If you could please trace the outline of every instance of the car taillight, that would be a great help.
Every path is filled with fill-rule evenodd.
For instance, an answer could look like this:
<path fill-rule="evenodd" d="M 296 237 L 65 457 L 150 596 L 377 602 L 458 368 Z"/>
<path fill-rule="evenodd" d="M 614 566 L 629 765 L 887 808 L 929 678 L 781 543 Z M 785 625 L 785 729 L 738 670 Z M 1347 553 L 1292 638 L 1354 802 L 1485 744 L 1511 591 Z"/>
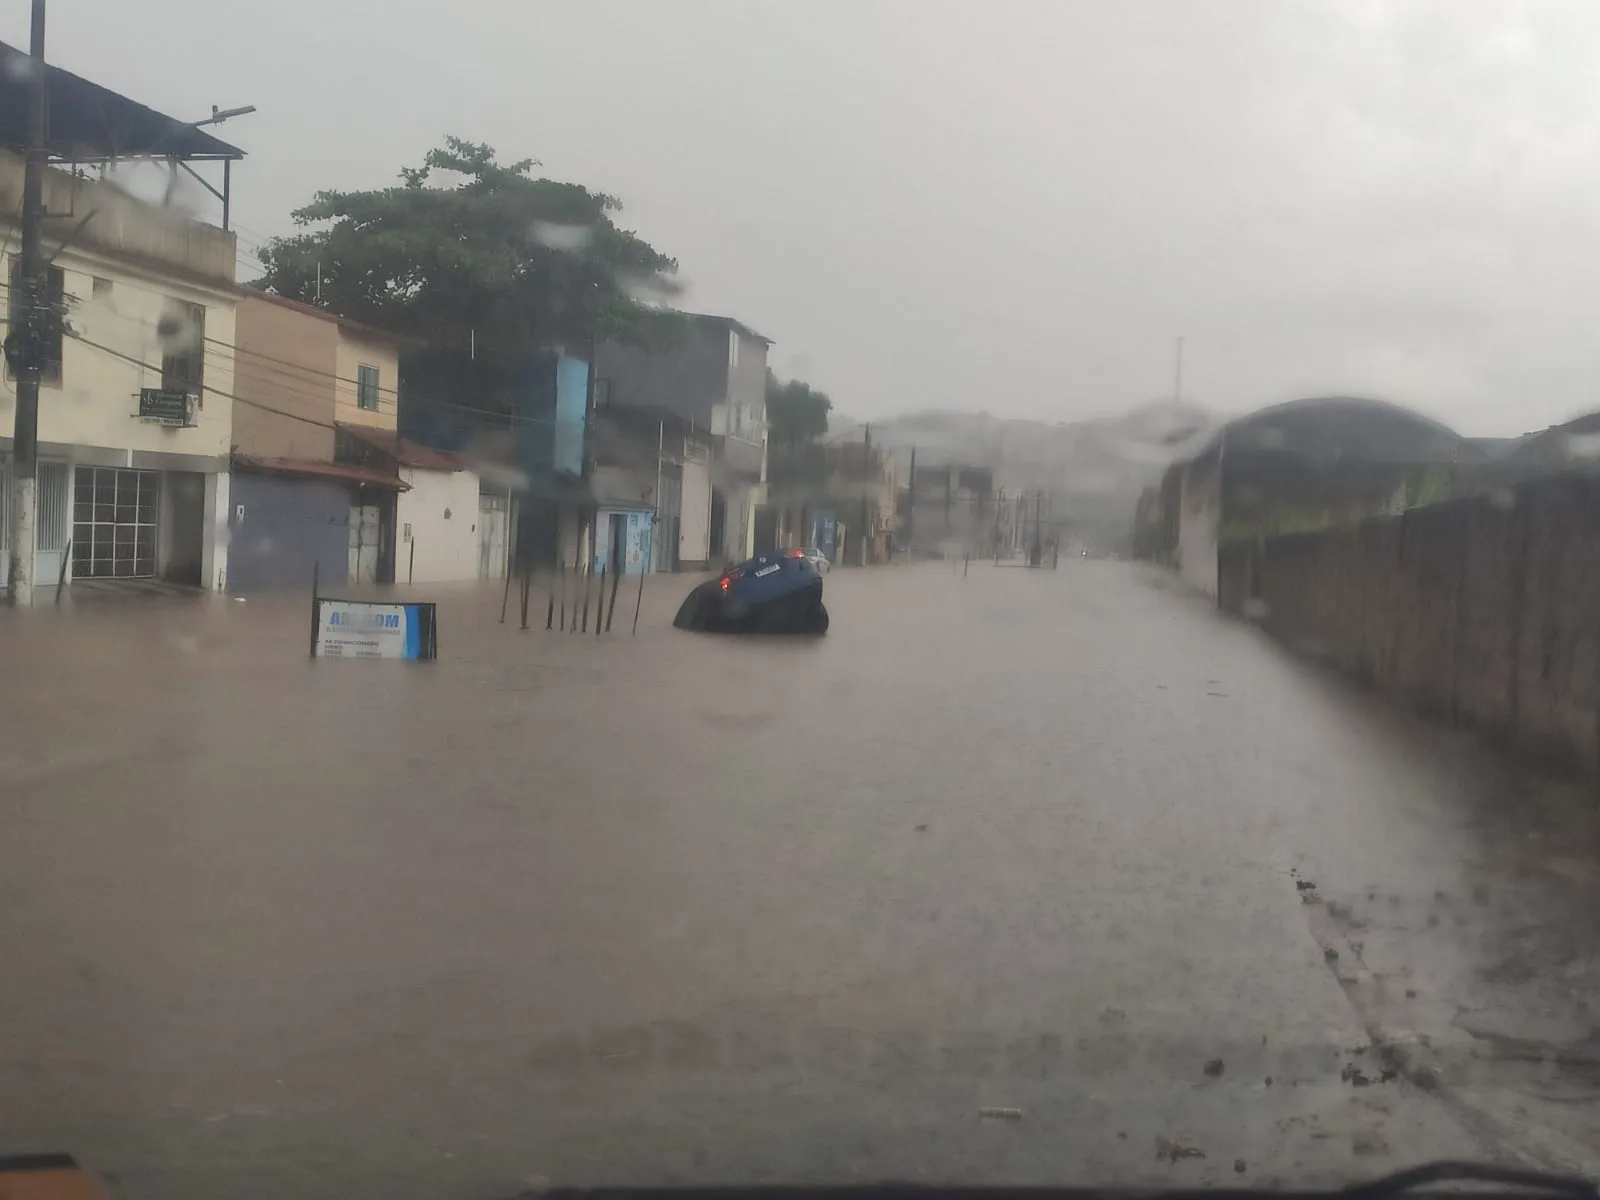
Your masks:
<path fill-rule="evenodd" d="M 806 557 L 804 550 L 790 550 L 785 556 L 791 559 L 797 559 Z"/>
<path fill-rule="evenodd" d="M 720 588 L 723 592 L 727 592 L 732 582 L 736 580 L 742 576 L 743 572 L 738 570 L 734 570 L 723 575 L 719 581 Z"/>

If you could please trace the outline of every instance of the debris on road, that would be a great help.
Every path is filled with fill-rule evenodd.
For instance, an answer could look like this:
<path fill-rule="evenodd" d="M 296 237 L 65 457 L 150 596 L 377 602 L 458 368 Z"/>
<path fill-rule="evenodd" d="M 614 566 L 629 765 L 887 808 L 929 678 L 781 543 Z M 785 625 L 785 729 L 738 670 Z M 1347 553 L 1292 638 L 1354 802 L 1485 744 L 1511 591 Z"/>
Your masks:
<path fill-rule="evenodd" d="M 1224 1073 L 1225 1067 L 1224 1060 L 1218 1058 L 1207 1061 L 1203 1069 L 1206 1076 L 1212 1078 L 1220 1077 Z"/>
<path fill-rule="evenodd" d="M 1155 1140 L 1157 1160 L 1165 1160 L 1174 1164 L 1181 1159 L 1203 1159 L 1207 1157 L 1203 1150 L 1181 1139 L 1170 1139 L 1164 1136 L 1158 1135 Z"/>
<path fill-rule="evenodd" d="M 988 1119 L 1014 1121 L 1022 1121 L 1024 1114 L 1023 1109 L 1017 1107 L 995 1106 L 985 1106 L 978 1109 L 979 1119 Z"/>
<path fill-rule="evenodd" d="M 1240 1158 L 1236 1158 L 1233 1164 L 1233 1168 L 1236 1174 L 1245 1174 L 1248 1168 L 1246 1160 Z"/>

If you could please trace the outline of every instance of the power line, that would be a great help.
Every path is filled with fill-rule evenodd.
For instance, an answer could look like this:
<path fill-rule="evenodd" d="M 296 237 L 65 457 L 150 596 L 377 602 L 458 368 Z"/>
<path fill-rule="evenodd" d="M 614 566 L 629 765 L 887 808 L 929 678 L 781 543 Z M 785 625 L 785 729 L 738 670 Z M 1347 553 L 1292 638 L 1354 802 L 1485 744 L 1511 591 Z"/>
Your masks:
<path fill-rule="evenodd" d="M 337 422 L 327 421 L 282 409 L 206 384 L 203 380 L 198 384 L 202 390 L 243 405 L 323 428 L 336 429 L 340 427 Z M 458 405 L 448 402 L 418 401 L 419 405 L 450 408 L 493 416 L 516 423 L 546 425 L 560 425 L 560 418 L 547 418 L 504 413 Z M 68 333 L 71 338 L 126 362 L 157 374 L 163 374 L 162 367 L 97 342 L 77 333 Z M 319 394 L 301 393 L 299 397 L 320 401 L 327 398 Z"/>
<path fill-rule="evenodd" d="M 201 389 L 234 402 L 323 428 L 336 429 L 336 424 L 269 406 L 208 385 L 201 381 Z M 78 334 L 69 333 L 73 339 L 126 362 L 157 374 L 162 374 L 162 368 Z"/>

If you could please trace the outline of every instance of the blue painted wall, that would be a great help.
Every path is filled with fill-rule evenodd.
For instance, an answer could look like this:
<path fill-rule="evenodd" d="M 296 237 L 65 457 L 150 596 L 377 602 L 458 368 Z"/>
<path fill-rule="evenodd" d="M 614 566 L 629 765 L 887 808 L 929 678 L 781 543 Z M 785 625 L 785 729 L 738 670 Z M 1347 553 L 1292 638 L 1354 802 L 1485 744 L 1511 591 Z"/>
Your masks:
<path fill-rule="evenodd" d="M 597 514 L 595 543 L 596 551 L 595 567 L 597 571 L 603 568 L 609 573 L 615 569 L 613 551 L 610 544 L 612 514 L 623 513 L 627 519 L 627 541 L 623 558 L 623 574 L 636 574 L 651 569 L 649 558 L 652 539 L 653 514 L 647 510 L 602 509 Z"/>
<path fill-rule="evenodd" d="M 348 524 L 351 499 L 349 486 L 332 480 L 286 478 L 235 472 L 231 478 L 229 523 L 228 586 L 232 593 L 310 587 L 314 564 L 320 564 L 320 582 L 325 588 L 345 584 L 348 572 Z M 244 513 L 242 521 L 237 512 L 242 504 Z"/>
<path fill-rule="evenodd" d="M 551 466 L 555 471 L 573 475 L 581 474 L 583 465 L 585 418 L 587 410 L 588 363 L 561 353 L 556 362 L 556 382 L 555 425 Z"/>

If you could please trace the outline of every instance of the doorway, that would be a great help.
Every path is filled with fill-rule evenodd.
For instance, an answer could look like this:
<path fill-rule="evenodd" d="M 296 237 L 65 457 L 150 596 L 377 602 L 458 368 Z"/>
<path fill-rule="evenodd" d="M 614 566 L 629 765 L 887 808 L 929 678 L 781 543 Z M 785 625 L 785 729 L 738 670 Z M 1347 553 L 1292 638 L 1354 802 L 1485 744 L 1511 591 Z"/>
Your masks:
<path fill-rule="evenodd" d="M 347 577 L 351 583 L 374 583 L 378 581 L 381 552 L 382 511 L 380 504 L 356 502 L 351 505 L 348 522 L 349 534 Z"/>
<path fill-rule="evenodd" d="M 627 568 L 628 544 L 628 514 L 620 512 L 612 512 L 609 517 L 608 568 L 612 573 L 625 572 Z"/>

